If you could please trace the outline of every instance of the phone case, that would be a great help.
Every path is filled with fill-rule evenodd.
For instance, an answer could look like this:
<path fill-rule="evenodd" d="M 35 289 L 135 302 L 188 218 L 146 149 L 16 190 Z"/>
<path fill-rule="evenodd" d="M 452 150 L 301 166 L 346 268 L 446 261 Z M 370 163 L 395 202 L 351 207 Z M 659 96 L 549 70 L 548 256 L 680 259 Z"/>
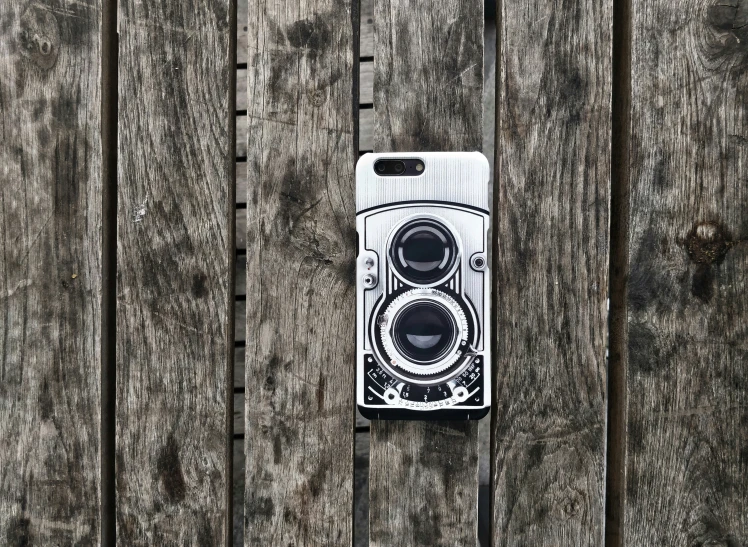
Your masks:
<path fill-rule="evenodd" d="M 356 386 L 357 405 L 362 415 L 370 419 L 436 419 L 460 420 L 481 419 L 491 408 L 491 273 L 489 261 L 489 163 L 480 152 L 365 153 L 356 166 L 357 253 L 356 280 L 357 363 Z M 398 162 L 408 166 L 405 174 L 382 176 L 378 171 L 401 169 Z M 419 163 L 423 171 L 414 172 Z"/>

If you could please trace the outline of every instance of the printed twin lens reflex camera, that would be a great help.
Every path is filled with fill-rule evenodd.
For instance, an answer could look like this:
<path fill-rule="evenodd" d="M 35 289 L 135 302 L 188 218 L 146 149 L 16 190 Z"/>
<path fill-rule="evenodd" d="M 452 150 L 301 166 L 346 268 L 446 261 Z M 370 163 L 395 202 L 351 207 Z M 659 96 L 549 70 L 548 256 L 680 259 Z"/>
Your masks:
<path fill-rule="evenodd" d="M 356 275 L 357 312 L 357 404 L 362 415 L 370 419 L 441 419 L 456 420 L 479 419 L 488 413 L 491 405 L 490 336 L 490 274 L 488 257 L 489 203 L 489 165 L 482 153 L 396 153 L 364 154 L 356 166 L 356 197 L 358 247 Z"/>

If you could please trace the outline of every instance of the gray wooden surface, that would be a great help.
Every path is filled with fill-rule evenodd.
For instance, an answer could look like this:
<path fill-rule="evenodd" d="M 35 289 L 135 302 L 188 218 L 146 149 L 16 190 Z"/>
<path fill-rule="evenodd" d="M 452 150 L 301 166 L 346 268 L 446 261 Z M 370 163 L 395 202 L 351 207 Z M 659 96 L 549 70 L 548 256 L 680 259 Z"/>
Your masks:
<path fill-rule="evenodd" d="M 626 465 L 623 545 L 748 545 L 748 287 L 748 74 L 748 6 L 744 3 L 658 2 L 633 1 L 632 29 L 630 195 L 627 304 L 626 393 Z"/>
<path fill-rule="evenodd" d="M 102 346 L 102 209 L 104 202 L 101 103 L 101 2 L 83 1 L 70 6 L 60 2 L 33 3 L 5 0 L 0 5 L 0 542 L 4 545 L 97 544 L 101 537 L 100 435 Z"/>
<path fill-rule="evenodd" d="M 373 0 L 360 0 L 360 57 L 365 58 L 369 58 L 373 57 L 374 43 L 373 8 Z M 241 65 L 246 64 L 248 59 L 248 45 L 249 27 L 247 23 L 248 7 L 248 0 L 238 0 L 237 13 L 238 20 L 237 31 L 237 62 Z"/>
<path fill-rule="evenodd" d="M 233 363 L 232 292 L 234 232 L 233 94 L 235 69 L 231 34 L 234 6 L 231 0 L 174 1 L 146 0 L 121 0 L 119 4 L 119 49 L 117 353 L 116 481 L 117 499 L 117 542 L 121 545 L 222 545 L 230 540 L 230 487 L 231 367 Z"/>
<path fill-rule="evenodd" d="M 612 2 L 583 1 L 564 5 L 532 1 L 502 3 L 498 67 L 496 162 L 495 213 L 496 244 L 494 248 L 496 329 L 496 377 L 493 434 L 493 545 L 603 545 L 604 526 L 606 403 L 606 373 L 611 105 Z"/>
<path fill-rule="evenodd" d="M 482 142 L 483 55 L 483 4 L 481 0 L 444 0 L 436 10 L 424 10 L 416 0 L 376 0 L 374 20 L 386 22 L 375 26 L 374 120 L 375 150 L 480 150 Z M 371 422 L 369 536 L 371 546 L 458 545 L 477 545 L 478 449 L 478 428 L 476 422 Z"/>
<path fill-rule="evenodd" d="M 324 1 L 284 5 L 269 1 L 251 2 L 248 15 L 248 89 L 252 89 L 247 108 L 248 133 L 247 158 L 248 175 L 247 232 L 245 435 L 246 471 L 244 545 L 349 545 L 352 541 L 354 410 L 354 269 L 355 251 L 354 168 L 355 160 L 352 92 L 354 35 L 350 2 Z"/>
<path fill-rule="evenodd" d="M 356 423 L 354 498 L 354 546 L 361 547 L 369 546 L 368 527 L 369 433 L 367 420 L 357 412 Z M 485 21 L 484 87 L 483 152 L 493 164 L 494 123 L 495 51 L 496 28 L 493 21 Z M 481 516 L 488 513 L 489 454 L 490 420 L 485 418 L 479 425 L 479 483 L 487 495 L 479 499 L 479 536 L 482 545 L 487 545 L 488 519 Z M 234 470 L 234 546 L 243 545 L 243 528 L 244 456 L 242 451 L 235 451 Z M 245 347 L 238 347 L 235 351 L 235 372 L 234 433 L 240 435 L 244 434 L 244 423 Z M 239 254 L 236 259 L 235 293 L 240 298 L 246 295 L 246 254 Z M 373 97 L 373 73 L 365 73 L 365 64 L 373 68 L 373 62 L 361 62 L 360 85 L 360 95 L 363 103 L 366 96 Z M 246 162 L 239 162 L 237 166 L 237 203 L 246 203 Z M 237 340 L 245 341 L 245 304 L 240 300 L 237 304 Z M 246 210 L 238 209 L 237 214 L 237 241 L 246 230 Z M 247 74 L 243 69 L 238 69 L 238 77 Z M 238 82 L 237 89 L 246 88 L 246 81 L 243 85 Z M 243 178 L 238 172 L 243 169 L 245 174 Z M 238 90 L 237 101 L 241 94 Z"/>

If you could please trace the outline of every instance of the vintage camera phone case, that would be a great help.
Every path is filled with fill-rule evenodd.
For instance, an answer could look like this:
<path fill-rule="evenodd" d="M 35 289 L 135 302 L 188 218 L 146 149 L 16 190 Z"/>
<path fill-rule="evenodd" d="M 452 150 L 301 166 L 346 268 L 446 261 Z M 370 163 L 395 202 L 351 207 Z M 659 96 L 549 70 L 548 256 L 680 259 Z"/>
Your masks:
<path fill-rule="evenodd" d="M 488 260 L 489 202 L 489 164 L 480 152 L 448 152 L 442 153 L 369 153 L 361 157 L 356 167 L 357 251 L 356 278 L 357 312 L 357 405 L 362 415 L 370 419 L 478 419 L 486 415 L 491 407 L 490 308 L 491 275 Z"/>

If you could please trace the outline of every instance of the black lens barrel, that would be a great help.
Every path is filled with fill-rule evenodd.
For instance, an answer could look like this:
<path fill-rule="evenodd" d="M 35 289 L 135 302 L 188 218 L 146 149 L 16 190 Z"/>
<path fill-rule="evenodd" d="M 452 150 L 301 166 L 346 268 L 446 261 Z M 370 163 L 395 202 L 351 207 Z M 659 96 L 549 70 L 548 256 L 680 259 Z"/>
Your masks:
<path fill-rule="evenodd" d="M 430 285 L 438 282 L 445 278 L 451 271 L 458 258 L 458 247 L 454 236 L 448 228 L 438 221 L 431 219 L 416 219 L 406 224 L 399 229 L 394 236 L 389 250 L 390 258 L 394 268 L 403 279 L 415 285 Z"/>

